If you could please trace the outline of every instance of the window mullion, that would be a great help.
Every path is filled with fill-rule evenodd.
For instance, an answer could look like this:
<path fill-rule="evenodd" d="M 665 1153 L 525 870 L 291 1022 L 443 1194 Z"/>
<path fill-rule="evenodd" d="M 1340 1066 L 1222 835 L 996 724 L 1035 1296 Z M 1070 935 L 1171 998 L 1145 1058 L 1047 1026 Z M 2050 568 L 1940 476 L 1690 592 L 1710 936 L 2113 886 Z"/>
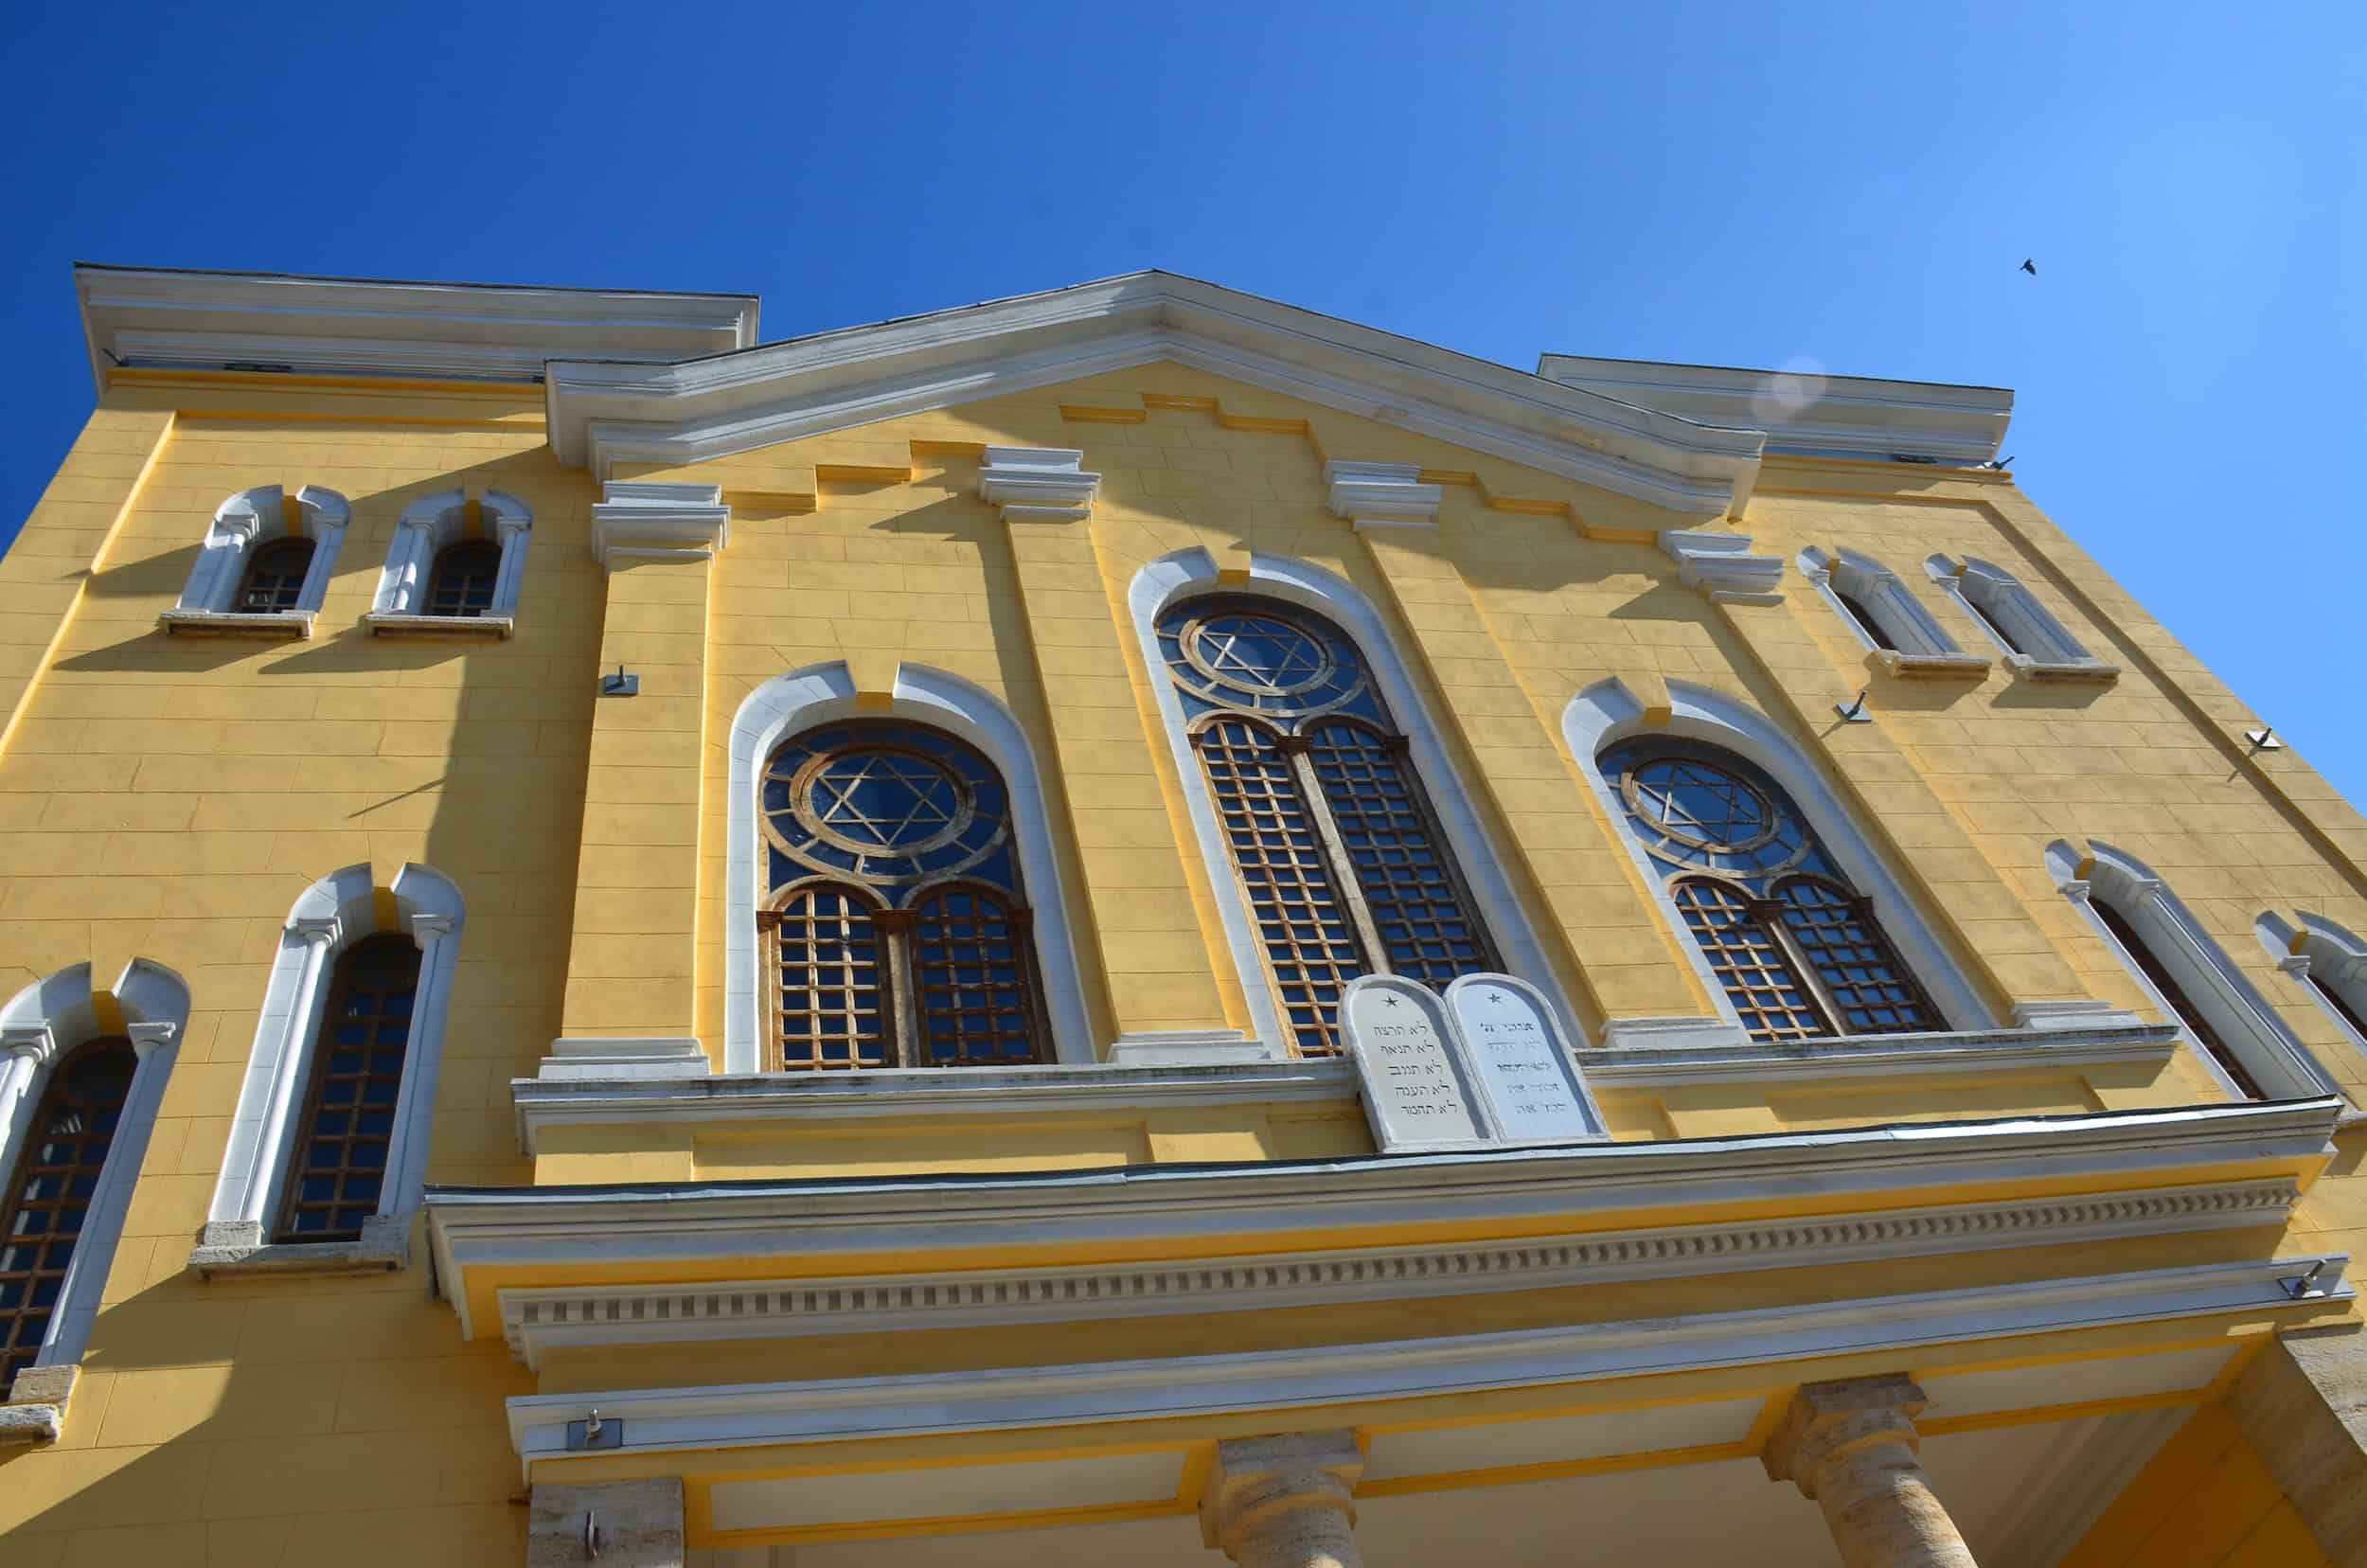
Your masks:
<path fill-rule="evenodd" d="M 1822 973 L 1797 940 L 1783 917 L 1788 906 L 1775 899 L 1753 899 L 1749 905 L 1749 918 L 1767 935 L 1787 960 L 1824 1020 L 1828 1033 L 1837 1036 L 1846 1033 L 1840 1020 L 1843 1016 Z"/>
<path fill-rule="evenodd" d="M 885 1034 L 895 1066 L 924 1066 L 918 1035 L 920 1008 L 914 948 L 917 918 L 911 909 L 881 909 L 872 916 L 873 926 L 884 950 L 889 973 L 885 998 L 889 1015 Z"/>
<path fill-rule="evenodd" d="M 1273 745 L 1290 768 L 1332 873 L 1331 880 L 1344 906 L 1369 972 L 1392 973 L 1387 951 L 1311 759 L 1309 739 L 1302 734 L 1277 736 Z"/>

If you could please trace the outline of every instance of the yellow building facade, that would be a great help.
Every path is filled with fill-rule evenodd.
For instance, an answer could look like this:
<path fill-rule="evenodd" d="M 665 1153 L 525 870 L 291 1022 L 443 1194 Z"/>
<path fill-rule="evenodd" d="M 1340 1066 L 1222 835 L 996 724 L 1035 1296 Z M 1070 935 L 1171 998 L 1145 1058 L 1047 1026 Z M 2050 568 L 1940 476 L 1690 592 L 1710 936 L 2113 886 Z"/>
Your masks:
<path fill-rule="evenodd" d="M 407 1563 L 839 1568 L 1056 1562 L 2200 1565 L 2367 1564 L 2367 1362 L 2347 1262 L 2367 1221 L 2367 823 L 2024 496 L 1996 461 L 2010 393 L 1545 355 L 1533 374 L 1156 272 L 766 346 L 753 298 L 81 268 L 98 409 L 0 567 L 0 973 L 6 1234 L 0 1237 L 0 1559 L 11 1565 Z"/>

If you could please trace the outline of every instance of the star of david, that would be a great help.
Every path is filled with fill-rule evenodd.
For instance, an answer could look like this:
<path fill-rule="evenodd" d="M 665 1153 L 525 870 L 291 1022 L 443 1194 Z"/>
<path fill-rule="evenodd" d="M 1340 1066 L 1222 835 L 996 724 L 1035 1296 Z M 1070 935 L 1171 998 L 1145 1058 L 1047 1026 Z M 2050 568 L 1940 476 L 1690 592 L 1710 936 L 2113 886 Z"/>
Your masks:
<path fill-rule="evenodd" d="M 1764 823 L 1764 808 L 1754 791 L 1738 779 L 1711 771 L 1682 768 L 1673 771 L 1664 781 L 1643 786 L 1640 792 L 1650 801 L 1663 823 L 1700 840 L 1716 843 L 1746 838 Z"/>
<path fill-rule="evenodd" d="M 1201 638 L 1203 654 L 1213 671 L 1250 683 L 1291 687 L 1315 677 L 1323 668 L 1323 650 L 1311 640 L 1289 628 L 1256 621 L 1210 623 Z"/>
<path fill-rule="evenodd" d="M 933 764 L 917 758 L 874 751 L 834 761 L 814 779 L 810 804 L 817 821 L 845 838 L 887 847 L 932 838 L 954 822 L 960 805 L 953 780 Z"/>

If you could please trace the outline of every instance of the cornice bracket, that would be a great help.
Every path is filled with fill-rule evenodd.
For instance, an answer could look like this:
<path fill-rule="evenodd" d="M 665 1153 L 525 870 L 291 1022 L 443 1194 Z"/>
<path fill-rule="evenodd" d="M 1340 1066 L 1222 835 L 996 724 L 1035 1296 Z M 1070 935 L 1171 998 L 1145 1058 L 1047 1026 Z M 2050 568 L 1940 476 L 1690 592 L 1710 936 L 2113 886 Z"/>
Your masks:
<path fill-rule="evenodd" d="M 731 508 L 722 502 L 721 485 L 609 480 L 604 487 L 604 499 L 593 506 L 591 542 L 595 558 L 613 572 L 620 560 L 707 560 L 727 543 Z"/>
<path fill-rule="evenodd" d="M 1330 509 L 1339 517 L 1349 520 L 1357 532 L 1377 527 L 1435 527 L 1443 491 L 1441 485 L 1422 482 L 1417 465 L 1363 461 L 1336 460 L 1326 463 L 1325 470 Z"/>
<path fill-rule="evenodd" d="M 1081 470 L 1082 450 L 986 446 L 977 488 L 981 498 L 1000 508 L 1004 521 L 1025 520 L 1074 521 L 1089 517 L 1102 475 Z"/>
<path fill-rule="evenodd" d="M 1785 566 L 1782 557 L 1751 554 L 1752 536 L 1696 530 L 1667 530 L 1657 535 L 1660 547 L 1680 564 L 1680 581 L 1701 591 L 1715 602 L 1770 605 L 1784 602 L 1780 587 Z"/>

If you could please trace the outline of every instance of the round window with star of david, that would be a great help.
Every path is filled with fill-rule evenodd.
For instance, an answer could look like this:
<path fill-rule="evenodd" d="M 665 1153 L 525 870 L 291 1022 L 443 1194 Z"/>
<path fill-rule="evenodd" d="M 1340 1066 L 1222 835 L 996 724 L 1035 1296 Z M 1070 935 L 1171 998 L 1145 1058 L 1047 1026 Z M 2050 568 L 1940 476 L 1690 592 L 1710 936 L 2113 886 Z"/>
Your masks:
<path fill-rule="evenodd" d="M 1629 819 L 1649 853 L 1671 867 L 1717 871 L 1762 891 L 1771 878 L 1796 870 L 1831 870 L 1814 834 L 1783 792 L 1751 767 L 1729 760 L 1706 748 L 1679 741 L 1634 742 L 1614 748 L 1600 758 L 1605 775 L 1614 783 Z"/>
<path fill-rule="evenodd" d="M 777 887 L 810 872 L 840 873 L 877 882 L 915 882 L 961 873 L 1013 886 L 1008 862 L 1008 794 L 993 766 L 973 748 L 953 738 L 917 725 L 858 722 L 828 726 L 793 738 L 775 753 L 761 783 L 762 820 L 774 856 L 772 882 Z"/>
<path fill-rule="evenodd" d="M 1216 706 L 1295 718 L 1344 709 L 1380 718 L 1354 644 L 1324 621 L 1259 600 L 1218 598 L 1189 601 L 1164 614 L 1157 630 L 1170 671 L 1201 710 Z"/>

